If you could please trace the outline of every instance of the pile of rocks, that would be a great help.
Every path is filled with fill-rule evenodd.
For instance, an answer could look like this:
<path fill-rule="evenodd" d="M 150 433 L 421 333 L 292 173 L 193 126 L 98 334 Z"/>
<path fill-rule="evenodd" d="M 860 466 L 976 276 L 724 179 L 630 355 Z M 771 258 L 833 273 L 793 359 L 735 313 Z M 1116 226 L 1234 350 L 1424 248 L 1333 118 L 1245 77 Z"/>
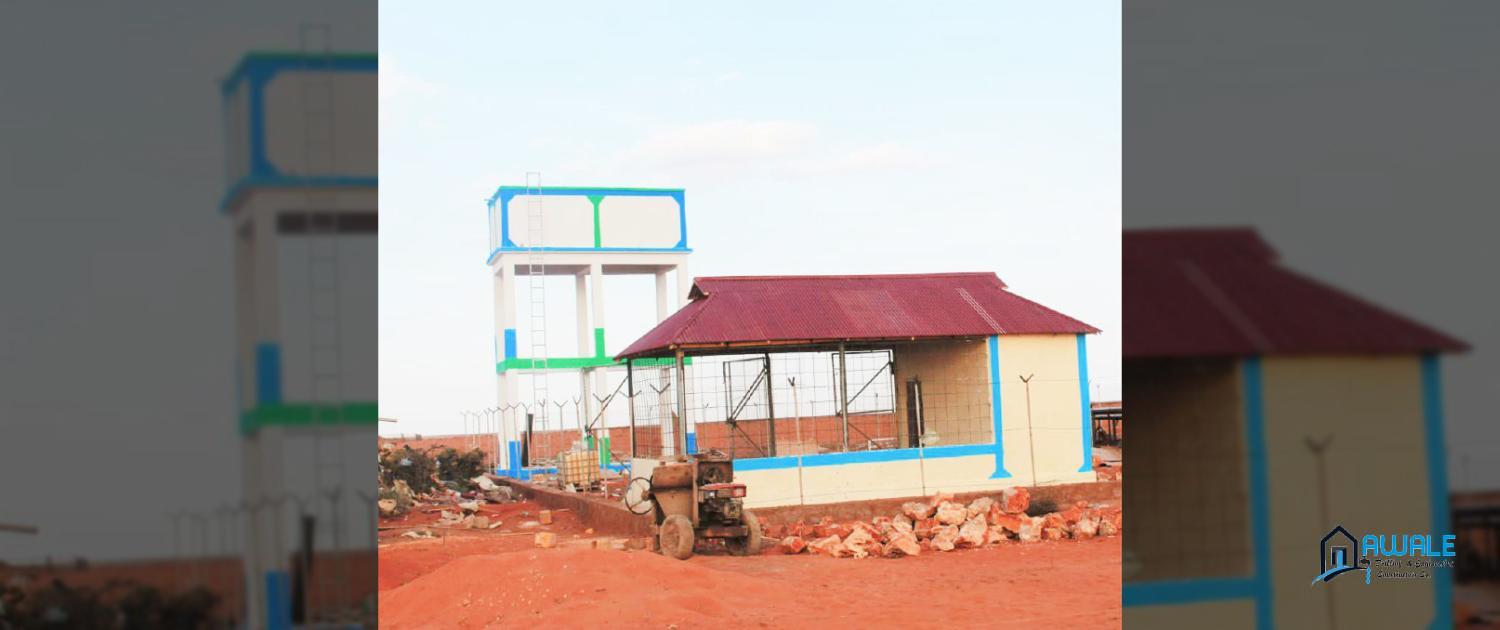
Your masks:
<path fill-rule="evenodd" d="M 940 493 L 927 500 L 904 503 L 898 515 L 876 517 L 867 522 L 838 523 L 827 517 L 815 524 L 799 522 L 784 526 L 771 526 L 766 535 L 780 538 L 780 550 L 789 554 L 806 552 L 837 557 L 900 557 L 933 550 L 943 551 L 1016 541 L 1029 543 L 1044 540 L 1082 539 L 1119 534 L 1122 526 L 1122 513 L 1119 508 L 1093 509 L 1083 500 L 1063 510 L 1029 517 L 1030 495 L 1025 487 L 1004 489 L 997 498 L 981 497 L 966 505 L 954 501 L 952 495 Z"/>

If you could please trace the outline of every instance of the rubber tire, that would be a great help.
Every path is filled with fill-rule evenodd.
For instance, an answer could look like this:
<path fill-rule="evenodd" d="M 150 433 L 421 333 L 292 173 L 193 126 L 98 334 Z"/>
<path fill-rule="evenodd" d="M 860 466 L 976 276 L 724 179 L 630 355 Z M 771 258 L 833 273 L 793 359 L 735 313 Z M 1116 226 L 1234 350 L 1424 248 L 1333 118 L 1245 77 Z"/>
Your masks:
<path fill-rule="evenodd" d="M 669 515 L 658 528 L 658 543 L 660 552 L 664 555 L 681 560 L 685 560 L 693 555 L 694 543 L 694 531 L 689 519 L 682 515 Z"/>
<path fill-rule="evenodd" d="M 760 553 L 762 545 L 762 529 L 757 517 L 751 512 L 745 511 L 742 519 L 749 532 L 747 536 L 735 539 L 729 539 L 725 540 L 726 547 L 731 554 L 739 556 L 755 555 Z"/>

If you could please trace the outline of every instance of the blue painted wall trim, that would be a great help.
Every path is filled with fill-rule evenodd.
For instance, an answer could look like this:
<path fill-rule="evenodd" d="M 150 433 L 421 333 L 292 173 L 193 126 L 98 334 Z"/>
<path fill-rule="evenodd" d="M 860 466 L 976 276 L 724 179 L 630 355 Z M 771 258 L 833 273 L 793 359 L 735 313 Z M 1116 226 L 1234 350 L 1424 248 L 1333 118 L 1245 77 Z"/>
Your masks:
<path fill-rule="evenodd" d="M 1081 406 L 1082 446 L 1082 462 L 1078 472 L 1090 472 L 1092 468 L 1092 428 L 1086 344 L 1086 336 L 1080 333 L 1076 335 L 1079 385 Z"/>
<path fill-rule="evenodd" d="M 281 361 L 279 345 L 269 342 L 261 342 L 255 346 L 256 405 L 273 404 L 282 402 L 282 388 Z"/>
<path fill-rule="evenodd" d="M 329 175 L 325 176 L 297 177 L 277 175 L 269 176 L 259 176 L 251 175 L 243 178 L 231 186 L 220 200 L 219 207 L 221 213 L 227 213 L 231 205 L 243 193 L 251 189 L 260 188 L 378 188 L 378 177 Z"/>
<path fill-rule="evenodd" d="M 504 329 L 504 359 L 512 359 L 517 357 L 517 333 L 516 329 L 510 328 Z"/>
<path fill-rule="evenodd" d="M 303 181 L 316 178 L 298 178 L 284 176 L 269 160 L 266 153 L 264 89 L 267 84 L 278 74 L 285 71 L 312 70 L 331 72 L 378 72 L 378 62 L 375 55 L 336 55 L 325 58 L 317 55 L 299 55 L 260 52 L 246 54 L 219 86 L 227 108 L 228 99 L 237 93 L 242 83 L 248 90 L 247 100 L 248 172 L 244 178 L 232 185 L 221 201 L 220 208 L 225 209 L 238 193 L 248 187 L 261 184 L 247 183 L 285 179 Z M 374 176 L 353 178 L 374 180 Z"/>
<path fill-rule="evenodd" d="M 1255 572 L 1256 627 L 1263 630 L 1274 627 L 1273 593 L 1270 581 L 1271 577 L 1269 507 L 1269 492 L 1266 459 L 1261 356 L 1245 358 L 1242 364 L 1243 394 L 1245 408 L 1246 440 L 1249 470 L 1251 533 Z"/>
<path fill-rule="evenodd" d="M 806 467 L 913 460 L 921 458 L 934 459 L 994 454 L 994 444 L 974 444 L 931 447 L 924 449 L 908 448 L 807 455 L 801 456 L 801 466 Z M 735 469 L 745 471 L 796 468 L 798 464 L 798 456 L 780 456 L 776 457 L 735 459 Z"/>
<path fill-rule="evenodd" d="M 548 247 L 532 248 L 513 245 L 492 250 L 486 260 L 486 264 L 492 264 L 497 256 L 502 253 L 527 252 L 544 252 L 551 253 L 584 252 L 635 253 L 692 253 L 693 250 L 686 248 L 642 248 L 620 247 Z"/>
<path fill-rule="evenodd" d="M 291 587 L 288 573 L 284 571 L 267 571 L 264 577 L 266 602 L 265 621 L 266 627 L 270 630 L 289 630 L 292 626 L 291 593 Z"/>
<path fill-rule="evenodd" d="M 1122 591 L 1122 602 L 1125 607 L 1140 606 L 1180 605 L 1216 601 L 1250 599 L 1255 598 L 1259 586 L 1254 578 L 1229 578 L 1167 581 L 1124 584 Z"/>
<path fill-rule="evenodd" d="M 994 439 L 995 470 L 989 478 L 993 479 L 1008 478 L 1012 476 L 1004 466 L 1004 456 L 1002 420 L 1002 407 L 998 336 L 991 336 L 987 339 L 989 354 L 989 371 L 991 390 L 992 420 L 992 428 Z"/>
<path fill-rule="evenodd" d="M 1437 354 L 1423 354 L 1421 361 L 1422 398 L 1426 443 L 1426 453 L 1428 466 L 1432 529 L 1434 535 L 1451 533 L 1446 462 L 1446 449 L 1440 360 Z M 1452 611 L 1452 586 L 1453 570 L 1434 572 L 1435 616 L 1429 627 L 1434 628 L 1453 628 Z"/>

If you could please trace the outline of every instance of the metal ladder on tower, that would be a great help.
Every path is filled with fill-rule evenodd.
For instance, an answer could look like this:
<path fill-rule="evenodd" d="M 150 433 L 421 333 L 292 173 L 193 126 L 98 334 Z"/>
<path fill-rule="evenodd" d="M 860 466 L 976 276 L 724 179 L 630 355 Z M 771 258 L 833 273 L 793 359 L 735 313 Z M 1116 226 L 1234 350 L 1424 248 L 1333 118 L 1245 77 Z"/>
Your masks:
<path fill-rule="evenodd" d="M 527 240 L 528 257 L 527 261 L 528 289 L 529 345 L 533 371 L 531 375 L 532 399 L 540 414 L 538 425 L 545 430 L 548 401 L 547 342 L 546 293 L 545 289 L 544 224 L 542 174 L 538 172 L 528 172 L 526 176 Z M 535 454 L 535 449 L 527 449 L 531 453 Z"/>
<path fill-rule="evenodd" d="M 326 526 L 331 536 L 330 551 L 342 547 L 342 499 L 345 461 L 340 429 L 346 424 L 342 372 L 340 259 L 338 195 L 316 179 L 335 173 L 335 93 L 331 67 L 331 27 L 325 23 L 300 25 L 298 33 L 301 52 L 312 70 L 301 77 L 301 100 L 304 130 L 303 147 L 304 189 L 306 201 L 308 262 L 310 403 L 313 410 L 313 515 L 327 498 L 329 519 Z M 318 589 L 326 599 L 339 584 L 348 582 L 344 563 L 336 563 L 318 575 Z"/>

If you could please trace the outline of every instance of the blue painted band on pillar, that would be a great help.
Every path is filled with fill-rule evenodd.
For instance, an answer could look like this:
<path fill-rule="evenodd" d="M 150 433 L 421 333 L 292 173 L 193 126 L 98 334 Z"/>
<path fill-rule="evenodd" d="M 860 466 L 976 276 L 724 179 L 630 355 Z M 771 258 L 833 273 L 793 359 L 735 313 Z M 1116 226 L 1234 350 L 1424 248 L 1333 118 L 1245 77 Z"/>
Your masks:
<path fill-rule="evenodd" d="M 276 404 L 282 402 L 281 359 L 278 345 L 270 342 L 261 342 L 255 347 L 256 401 L 258 405 Z"/>
<path fill-rule="evenodd" d="M 266 628 L 270 630 L 286 630 L 292 628 L 291 592 L 289 575 L 284 571 L 268 571 L 265 575 L 266 614 L 265 619 Z"/>
<path fill-rule="evenodd" d="M 517 357 L 517 334 L 516 329 L 510 328 L 504 329 L 504 359 L 513 359 Z"/>

